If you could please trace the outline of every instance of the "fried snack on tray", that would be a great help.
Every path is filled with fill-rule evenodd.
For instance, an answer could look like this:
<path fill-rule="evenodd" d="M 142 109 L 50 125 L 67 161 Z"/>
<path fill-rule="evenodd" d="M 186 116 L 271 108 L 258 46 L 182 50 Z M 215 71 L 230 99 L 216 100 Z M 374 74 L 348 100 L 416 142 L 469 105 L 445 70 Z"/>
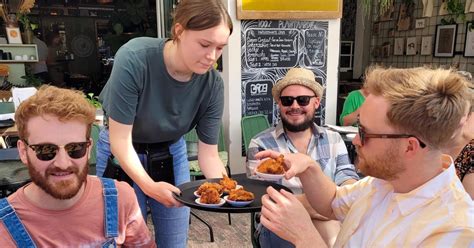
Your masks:
<path fill-rule="evenodd" d="M 212 188 L 216 189 L 219 194 L 222 194 L 223 192 L 223 186 L 217 183 L 212 183 L 206 182 L 201 185 L 200 184 L 199 188 L 198 188 L 196 193 L 199 195 L 201 195 L 203 191 L 207 190 L 208 188 Z"/>
<path fill-rule="evenodd" d="M 220 201 L 221 200 L 220 195 L 216 188 L 214 188 L 210 187 L 203 191 L 202 192 L 200 198 L 200 203 L 207 204 L 218 204 Z"/>
<path fill-rule="evenodd" d="M 284 156 L 282 155 L 280 155 L 276 160 L 271 158 L 264 161 L 257 167 L 257 171 L 261 173 L 270 174 L 284 174 L 285 172 L 284 165 L 283 167 L 284 160 Z"/>
<path fill-rule="evenodd" d="M 220 180 L 219 184 L 224 188 L 224 192 L 226 193 L 233 189 L 235 189 L 237 185 L 237 181 L 234 180 L 225 175 L 223 175 L 223 179 Z"/>
<path fill-rule="evenodd" d="M 250 201 L 254 199 L 255 197 L 253 193 L 245 190 L 246 189 L 241 188 L 239 189 L 237 189 L 231 190 L 227 199 L 234 201 Z"/>

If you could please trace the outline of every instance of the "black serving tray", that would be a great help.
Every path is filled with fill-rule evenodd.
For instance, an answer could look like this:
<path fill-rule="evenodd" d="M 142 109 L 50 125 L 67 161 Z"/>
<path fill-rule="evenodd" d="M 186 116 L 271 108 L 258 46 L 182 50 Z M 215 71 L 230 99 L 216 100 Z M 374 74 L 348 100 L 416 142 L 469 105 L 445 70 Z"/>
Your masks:
<path fill-rule="evenodd" d="M 244 207 L 234 207 L 227 203 L 222 206 L 218 207 L 209 207 L 198 204 L 195 201 L 196 197 L 194 194 L 198 187 L 205 182 L 214 182 L 218 183 L 221 178 L 214 178 L 212 179 L 207 179 L 188 182 L 177 186 L 181 191 L 181 195 L 173 194 L 175 199 L 187 206 L 193 208 L 207 211 L 216 212 L 237 213 L 241 213 L 260 212 L 262 205 L 261 198 L 266 192 L 267 187 L 271 186 L 277 190 L 282 189 L 292 192 L 291 190 L 284 186 L 273 182 L 264 181 L 245 178 L 236 180 L 238 185 L 242 185 L 247 191 L 254 193 L 255 197 L 254 201 L 248 205 Z"/>

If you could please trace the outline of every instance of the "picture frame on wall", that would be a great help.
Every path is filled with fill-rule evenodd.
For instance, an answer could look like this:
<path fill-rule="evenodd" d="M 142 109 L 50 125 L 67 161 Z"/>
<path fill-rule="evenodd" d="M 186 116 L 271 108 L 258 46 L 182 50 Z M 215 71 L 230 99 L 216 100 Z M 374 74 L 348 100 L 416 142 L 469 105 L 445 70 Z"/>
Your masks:
<path fill-rule="evenodd" d="M 421 44 L 421 48 L 420 55 L 431 55 L 432 51 L 432 36 L 423 36 L 422 39 Z"/>
<path fill-rule="evenodd" d="M 425 27 L 425 19 L 416 19 L 415 24 L 415 29 L 420 29 Z"/>
<path fill-rule="evenodd" d="M 434 53 L 434 57 L 453 57 L 455 48 L 457 32 L 457 24 L 452 24 L 448 25 L 437 25 L 436 28 L 435 42 Z"/>
<path fill-rule="evenodd" d="M 9 44 L 22 44 L 22 42 L 20 30 L 18 27 L 6 27 L 6 31 Z"/>
<path fill-rule="evenodd" d="M 404 49 L 404 38 L 402 37 L 398 37 L 400 38 L 395 38 L 394 43 L 394 50 L 393 54 L 396 55 L 403 55 Z"/>
<path fill-rule="evenodd" d="M 474 22 L 467 22 L 466 29 L 465 41 L 464 52 L 464 57 L 474 57 Z"/>
<path fill-rule="evenodd" d="M 406 55 L 416 55 L 417 53 L 417 44 L 416 37 L 407 37 L 406 42 Z"/>

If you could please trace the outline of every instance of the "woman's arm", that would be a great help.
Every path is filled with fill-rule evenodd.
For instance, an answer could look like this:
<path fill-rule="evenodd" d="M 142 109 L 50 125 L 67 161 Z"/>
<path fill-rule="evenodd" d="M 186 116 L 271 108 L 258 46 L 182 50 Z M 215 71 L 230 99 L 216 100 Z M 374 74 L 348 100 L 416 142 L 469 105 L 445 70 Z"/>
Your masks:
<path fill-rule="evenodd" d="M 180 190 L 176 187 L 166 182 L 154 182 L 142 166 L 137 154 L 134 149 L 132 143 L 132 130 L 133 126 L 120 123 L 109 117 L 109 137 L 111 146 L 111 150 L 114 155 L 123 169 L 132 180 L 143 190 L 145 194 L 153 198 L 167 207 L 178 207 L 182 205 L 174 199 L 172 192 L 179 194 Z"/>
<path fill-rule="evenodd" d="M 224 175 L 227 175 L 225 168 L 219 156 L 218 152 L 218 148 L 217 144 L 215 145 L 210 145 L 203 142 L 199 140 L 198 147 L 198 159 L 199 165 L 203 173 L 206 178 L 220 178 Z"/>

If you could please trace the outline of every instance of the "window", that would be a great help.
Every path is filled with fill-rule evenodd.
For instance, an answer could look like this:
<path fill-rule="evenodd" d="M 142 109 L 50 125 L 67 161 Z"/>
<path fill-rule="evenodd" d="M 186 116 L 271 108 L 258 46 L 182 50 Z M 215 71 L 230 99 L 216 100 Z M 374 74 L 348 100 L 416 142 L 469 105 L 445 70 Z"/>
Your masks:
<path fill-rule="evenodd" d="M 341 72 L 348 72 L 346 71 L 352 70 L 353 64 L 352 66 L 353 58 L 353 41 L 341 41 L 340 54 L 339 68 Z"/>

